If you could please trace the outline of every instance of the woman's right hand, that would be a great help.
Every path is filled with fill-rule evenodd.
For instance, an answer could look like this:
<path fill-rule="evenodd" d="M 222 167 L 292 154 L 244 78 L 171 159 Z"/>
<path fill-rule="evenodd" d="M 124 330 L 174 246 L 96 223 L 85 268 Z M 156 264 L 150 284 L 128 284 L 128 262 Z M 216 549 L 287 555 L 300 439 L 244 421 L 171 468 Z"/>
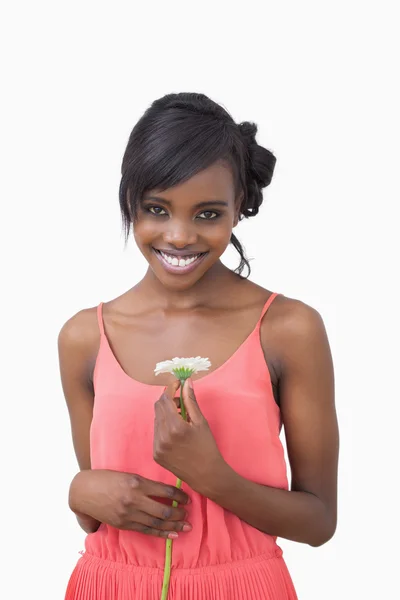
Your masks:
<path fill-rule="evenodd" d="M 188 495 L 176 487 L 147 479 L 139 475 L 110 470 L 95 469 L 80 471 L 73 480 L 70 487 L 69 502 L 71 510 L 77 514 L 88 515 L 97 520 L 119 529 L 131 530 L 155 536 L 174 538 L 178 536 L 177 532 L 191 530 L 190 524 L 185 520 L 187 513 L 181 506 L 176 507 L 159 502 L 153 498 L 163 498 L 176 501 L 179 505 L 187 505 L 190 501 Z"/>

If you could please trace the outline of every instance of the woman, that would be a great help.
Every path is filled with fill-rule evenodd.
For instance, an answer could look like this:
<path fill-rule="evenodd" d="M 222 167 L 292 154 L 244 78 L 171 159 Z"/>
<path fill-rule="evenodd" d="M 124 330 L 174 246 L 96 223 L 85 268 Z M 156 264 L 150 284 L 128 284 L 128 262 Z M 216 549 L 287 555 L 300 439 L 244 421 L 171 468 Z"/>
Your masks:
<path fill-rule="evenodd" d="M 160 600 L 167 538 L 174 539 L 169 600 L 296 599 L 296 593 L 275 538 L 280 537 L 319 547 L 333 536 L 336 527 L 338 438 L 332 359 L 321 315 L 304 303 L 262 288 L 240 274 L 249 262 L 232 230 L 243 217 L 255 216 L 262 202 L 262 189 L 270 184 L 276 160 L 273 154 L 256 143 L 256 125 L 245 121 L 238 126 L 223 108 L 202 94 L 170 94 L 154 102 L 133 129 L 123 158 L 120 203 L 127 239 L 132 226 L 135 242 L 150 265 L 143 279 L 118 298 L 81 311 L 66 322 L 58 338 L 62 381 L 71 421 L 73 440 L 80 471 L 71 482 L 69 503 L 86 533 L 85 552 L 72 573 L 66 594 L 67 600 Z M 212 362 L 209 372 L 195 375 L 182 388 L 189 421 L 184 422 L 177 409 L 178 384 L 172 375 L 155 376 L 156 363 L 176 357 L 206 356 Z M 240 254 L 240 266 L 233 272 L 219 260 L 230 242 Z M 292 478 L 290 492 L 279 433 L 284 424 Z M 177 476 L 184 482 L 181 491 L 175 487 Z"/>

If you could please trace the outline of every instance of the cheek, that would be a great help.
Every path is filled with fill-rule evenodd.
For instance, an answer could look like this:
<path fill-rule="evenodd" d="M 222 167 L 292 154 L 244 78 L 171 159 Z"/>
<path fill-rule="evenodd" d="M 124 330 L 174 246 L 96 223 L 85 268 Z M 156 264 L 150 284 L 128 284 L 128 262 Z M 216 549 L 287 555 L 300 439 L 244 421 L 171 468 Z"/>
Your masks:
<path fill-rule="evenodd" d="M 154 238 L 155 232 L 155 227 L 149 223 L 144 220 L 138 220 L 133 226 L 133 234 L 136 241 L 140 244 L 145 244 L 148 239 Z"/>
<path fill-rule="evenodd" d="M 222 246 L 228 244 L 230 240 L 232 229 L 228 223 L 222 223 L 217 226 L 215 226 L 209 230 L 208 234 L 205 236 L 210 244 L 217 246 Z"/>
<path fill-rule="evenodd" d="M 232 226 L 230 221 L 224 219 L 224 221 L 214 225 L 205 227 L 198 227 L 197 232 L 199 240 L 203 239 L 207 243 L 211 246 L 220 248 L 229 244 L 232 231 Z M 151 244 L 158 236 L 162 235 L 163 231 L 163 227 L 157 227 L 155 223 L 151 223 L 145 219 L 138 219 L 133 225 L 132 229 L 134 238 L 138 246 L 142 246 L 147 244 Z"/>

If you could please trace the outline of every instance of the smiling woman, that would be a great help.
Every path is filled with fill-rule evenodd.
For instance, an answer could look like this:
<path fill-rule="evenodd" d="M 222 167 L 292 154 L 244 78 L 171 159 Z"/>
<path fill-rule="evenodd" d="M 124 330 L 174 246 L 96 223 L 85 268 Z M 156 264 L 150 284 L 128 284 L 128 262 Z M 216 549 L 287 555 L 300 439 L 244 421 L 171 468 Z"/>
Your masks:
<path fill-rule="evenodd" d="M 262 188 L 270 185 L 276 161 L 275 155 L 255 142 L 257 125 L 247 122 L 237 125 L 225 110 L 201 94 L 170 94 L 154 102 L 135 126 L 130 136 L 122 163 L 122 174 L 119 197 L 127 240 L 131 227 L 144 212 L 164 221 L 173 215 L 185 210 L 185 216 L 204 226 L 215 225 L 220 221 L 229 228 L 228 243 L 232 243 L 239 253 L 241 260 L 236 272 L 240 275 L 245 267 L 250 271 L 250 266 L 240 243 L 232 232 L 232 228 L 243 218 L 256 215 L 262 202 Z M 189 180 L 196 186 L 195 194 L 189 197 L 183 184 Z M 214 170 L 205 177 L 200 173 L 212 165 Z M 215 216 L 206 218 L 204 209 Z M 189 239 L 183 241 L 191 247 L 193 242 Z M 190 254 L 193 250 L 189 247 L 184 249 Z M 181 229 L 188 235 L 187 229 Z"/>
<path fill-rule="evenodd" d="M 212 165 L 200 171 L 189 179 L 164 191 L 162 197 L 157 194 L 157 189 L 149 191 L 138 205 L 133 222 L 133 231 L 136 243 L 158 279 L 168 286 L 179 287 L 191 285 L 206 273 L 210 276 L 220 268 L 220 256 L 224 252 L 232 237 L 232 229 L 239 220 L 239 204 L 240 194 L 235 194 L 235 184 L 231 169 L 226 162 L 219 160 Z M 168 274 L 177 275 L 191 275 L 190 280 L 181 278 L 177 281 L 166 277 Z M 219 199 L 213 200 L 203 200 L 214 196 Z"/>
<path fill-rule="evenodd" d="M 69 503 L 86 533 L 85 552 L 70 577 L 65 600 L 159 600 L 168 594 L 169 600 L 256 600 L 296 600 L 296 593 L 277 541 L 278 536 L 316 547 L 328 541 L 335 531 L 338 436 L 334 399 L 333 368 L 327 335 L 320 315 L 306 304 L 266 289 L 249 280 L 250 265 L 233 230 L 241 219 L 257 215 L 263 199 L 262 190 L 271 182 L 276 160 L 273 154 L 256 142 L 257 125 L 247 122 L 236 124 L 226 110 L 202 94 L 169 94 L 153 103 L 132 130 L 123 159 L 119 201 L 127 241 L 132 230 L 135 242 L 149 265 L 145 276 L 121 296 L 79 312 L 66 322 L 59 335 L 60 370 L 80 469 L 70 485 Z M 181 391 L 184 408 L 178 413 L 176 382 L 167 364 L 179 357 L 207 357 L 207 375 L 194 374 Z M 230 243 L 240 254 L 240 265 L 232 272 L 220 259 Z M 293 482 L 289 488 L 280 430 L 284 425 Z M 168 544 L 166 577 L 164 581 L 165 538 L 176 541 Z"/>

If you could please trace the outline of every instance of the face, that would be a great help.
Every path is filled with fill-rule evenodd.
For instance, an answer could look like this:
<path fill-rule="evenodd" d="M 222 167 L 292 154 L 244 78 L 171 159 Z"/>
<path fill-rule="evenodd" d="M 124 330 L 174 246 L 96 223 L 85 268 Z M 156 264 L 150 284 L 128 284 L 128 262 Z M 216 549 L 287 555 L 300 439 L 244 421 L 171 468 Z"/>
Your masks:
<path fill-rule="evenodd" d="M 231 169 L 222 163 L 218 162 L 194 176 L 188 181 L 158 193 L 156 189 L 146 192 L 139 206 L 137 218 L 133 226 L 133 233 L 138 246 L 156 277 L 167 287 L 183 289 L 190 287 L 215 265 L 229 244 L 232 230 L 238 223 L 238 208 L 240 204 L 240 198 L 235 198 L 234 182 Z"/>

